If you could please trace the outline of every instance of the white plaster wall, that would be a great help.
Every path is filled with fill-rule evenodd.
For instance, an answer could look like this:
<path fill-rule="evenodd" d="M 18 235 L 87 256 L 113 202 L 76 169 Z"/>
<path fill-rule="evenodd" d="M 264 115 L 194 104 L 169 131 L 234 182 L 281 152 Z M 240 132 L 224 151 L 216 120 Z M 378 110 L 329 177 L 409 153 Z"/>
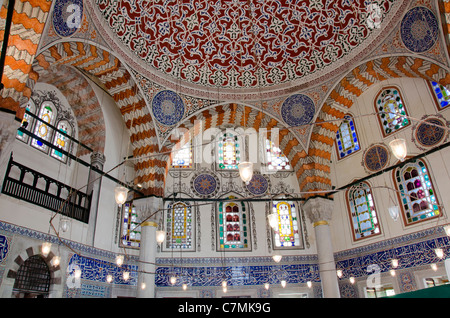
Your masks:
<path fill-rule="evenodd" d="M 425 81 L 421 79 L 400 78 L 388 80 L 370 87 L 359 97 L 349 111 L 355 118 L 355 123 L 360 142 L 361 150 L 343 159 L 338 161 L 335 148 L 332 153 L 332 167 L 331 171 L 332 183 L 338 188 L 343 187 L 355 180 L 368 176 L 369 174 L 363 167 L 363 153 L 371 145 L 377 143 L 383 143 L 387 146 L 395 137 L 406 139 L 408 150 L 408 155 L 414 156 L 424 152 L 412 142 L 413 126 L 419 122 L 413 119 L 411 125 L 390 136 L 383 138 L 382 131 L 377 119 L 374 115 L 365 116 L 376 112 L 374 105 L 376 96 L 382 87 L 395 85 L 399 88 L 409 116 L 416 119 L 420 119 L 425 115 L 440 114 L 448 120 L 450 116 L 450 108 L 438 112 L 432 94 Z M 368 238 L 355 242 L 353 240 L 349 215 L 345 197 L 345 191 L 338 192 L 335 196 L 335 210 L 331 226 L 332 235 L 335 252 L 384 240 L 390 238 L 415 232 L 449 222 L 447 212 L 450 206 L 450 199 L 446 194 L 450 186 L 450 165 L 447 159 L 450 154 L 450 149 L 446 148 L 426 157 L 425 160 L 431 173 L 433 183 L 440 204 L 444 206 L 444 217 L 427 221 L 405 227 L 401 218 L 395 223 L 388 213 L 388 207 L 392 205 L 392 200 L 398 205 L 397 194 L 389 190 L 375 187 L 394 187 L 392 170 L 368 180 L 369 184 L 374 187 L 373 192 L 375 202 L 381 227 L 382 234 L 372 238 Z M 398 163 L 398 159 L 391 155 L 388 167 Z"/>

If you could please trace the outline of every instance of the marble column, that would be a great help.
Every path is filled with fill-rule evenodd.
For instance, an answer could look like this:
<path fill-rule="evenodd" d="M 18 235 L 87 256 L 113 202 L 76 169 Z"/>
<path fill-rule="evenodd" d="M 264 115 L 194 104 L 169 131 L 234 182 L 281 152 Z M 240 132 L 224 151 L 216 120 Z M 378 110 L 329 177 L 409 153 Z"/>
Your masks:
<path fill-rule="evenodd" d="M 88 179 L 88 184 L 86 192 L 88 195 L 91 194 L 90 210 L 88 226 L 87 237 L 87 244 L 94 246 L 96 227 L 101 186 L 102 177 L 100 179 L 100 174 L 90 169 Z M 105 162 L 105 158 L 104 154 L 97 152 L 93 152 L 91 155 L 91 165 L 97 169 L 102 170 Z"/>
<path fill-rule="evenodd" d="M 140 219 L 143 223 L 141 225 L 141 234 L 139 258 L 139 269 L 137 289 L 137 298 L 155 298 L 155 278 L 156 264 L 155 266 L 157 246 L 156 237 L 156 233 L 159 221 L 162 217 L 163 202 L 162 198 L 152 197 L 139 199 L 133 201 Z"/>
<path fill-rule="evenodd" d="M 303 208 L 307 216 L 312 223 L 315 231 L 316 246 L 317 250 L 319 266 L 319 271 L 321 280 L 323 296 L 325 298 L 340 298 L 340 295 L 335 263 L 329 223 L 331 221 L 334 202 L 331 200 L 323 198 L 311 198 L 304 203 Z"/>

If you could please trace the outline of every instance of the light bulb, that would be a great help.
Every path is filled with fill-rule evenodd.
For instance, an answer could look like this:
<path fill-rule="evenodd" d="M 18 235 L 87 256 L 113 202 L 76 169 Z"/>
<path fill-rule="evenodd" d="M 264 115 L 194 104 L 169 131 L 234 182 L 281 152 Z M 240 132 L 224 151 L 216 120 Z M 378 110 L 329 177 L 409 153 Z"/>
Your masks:
<path fill-rule="evenodd" d="M 313 282 L 309 281 L 308 280 L 307 285 L 310 289 L 312 287 L 312 283 Z"/>
<path fill-rule="evenodd" d="M 61 260 L 60 256 L 54 256 L 51 261 L 52 265 L 55 267 L 59 266 L 60 264 L 60 258 Z"/>
<path fill-rule="evenodd" d="M 438 258 L 442 258 L 444 257 L 444 253 L 443 249 L 439 248 L 437 248 L 433 251 L 435 251 L 436 255 Z"/>
<path fill-rule="evenodd" d="M 48 242 L 44 242 L 42 245 L 41 249 L 42 255 L 46 257 L 49 253 L 51 249 L 52 244 Z"/>
<path fill-rule="evenodd" d="M 222 287 L 226 287 L 227 285 L 227 281 L 225 280 L 223 281 L 222 282 Z"/>
<path fill-rule="evenodd" d="M 142 291 L 143 290 L 147 287 L 146 286 L 145 282 L 142 282 L 141 287 Z"/>
<path fill-rule="evenodd" d="M 407 150 L 406 143 L 404 139 L 395 139 L 389 143 L 391 150 L 395 157 L 401 161 L 405 161 L 404 160 L 407 155 Z"/>
<path fill-rule="evenodd" d="M 243 182 L 248 183 L 252 179 L 253 175 L 253 163 L 249 162 L 243 162 L 238 165 L 239 171 L 240 176 Z"/>
<path fill-rule="evenodd" d="M 286 286 L 286 281 L 284 280 L 281 281 L 281 285 L 284 289 Z"/>
<path fill-rule="evenodd" d="M 271 228 L 272 227 L 274 230 L 278 225 L 278 217 L 277 213 L 273 213 L 268 215 L 268 222 Z"/>
<path fill-rule="evenodd" d="M 160 244 L 164 242 L 166 233 L 162 230 L 158 230 L 157 232 L 156 230 L 156 240 L 158 244 Z"/>
<path fill-rule="evenodd" d="M 113 279 L 113 276 L 110 274 L 108 274 L 106 278 L 106 281 L 109 283 L 111 283 Z"/>
<path fill-rule="evenodd" d="M 187 290 L 187 284 L 183 284 L 182 287 L 183 290 Z"/>
<path fill-rule="evenodd" d="M 175 285 L 177 278 L 175 276 L 171 276 L 170 279 L 170 283 L 173 285 Z"/>
<path fill-rule="evenodd" d="M 272 257 L 275 262 L 278 263 L 281 261 L 282 257 L 282 255 L 273 255 Z"/>
<path fill-rule="evenodd" d="M 124 260 L 124 256 L 122 255 L 117 255 L 116 258 L 116 263 L 119 267 L 123 265 Z"/>
<path fill-rule="evenodd" d="M 117 186 L 115 189 L 115 199 L 116 203 L 120 206 L 126 202 L 128 194 L 128 189 L 122 186 Z"/>
<path fill-rule="evenodd" d="M 80 278 L 82 273 L 81 270 L 82 269 L 75 269 L 74 274 L 75 278 Z"/>
<path fill-rule="evenodd" d="M 437 268 L 437 264 L 433 263 L 432 265 L 431 263 L 431 268 L 435 271 L 437 271 L 438 267 Z"/>
<path fill-rule="evenodd" d="M 223 293 L 227 293 L 227 287 L 223 287 L 223 289 L 222 287 Z"/>
<path fill-rule="evenodd" d="M 339 270 L 336 271 L 338 277 L 341 278 L 343 275 L 343 271 L 339 269 Z"/>
<path fill-rule="evenodd" d="M 127 281 L 129 279 L 130 273 L 128 271 L 124 271 L 123 273 L 123 277 L 124 281 Z"/>
<path fill-rule="evenodd" d="M 398 266 L 398 260 L 396 259 L 392 259 L 391 262 L 393 268 L 397 268 Z"/>
<path fill-rule="evenodd" d="M 354 284 L 355 282 L 355 278 L 354 277 L 350 277 L 349 279 L 351 284 Z"/>
<path fill-rule="evenodd" d="M 265 289 L 268 290 L 270 286 L 270 284 L 269 283 L 265 283 L 264 286 Z"/>
<path fill-rule="evenodd" d="M 390 270 L 390 274 L 393 278 L 396 274 L 396 271 L 393 269 Z"/>

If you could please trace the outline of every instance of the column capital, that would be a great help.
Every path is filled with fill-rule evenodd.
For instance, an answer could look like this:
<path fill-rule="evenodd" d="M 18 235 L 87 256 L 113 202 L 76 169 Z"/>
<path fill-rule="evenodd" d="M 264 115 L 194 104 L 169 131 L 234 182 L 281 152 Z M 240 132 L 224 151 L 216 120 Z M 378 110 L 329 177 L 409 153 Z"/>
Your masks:
<path fill-rule="evenodd" d="M 136 209 L 138 215 L 141 220 L 144 221 L 141 226 L 153 226 L 157 227 L 159 221 L 162 217 L 163 213 L 163 202 L 162 198 L 156 197 L 147 197 L 145 198 L 139 198 L 134 200 L 133 203 Z M 154 213 L 160 210 L 160 213 Z"/>
<path fill-rule="evenodd" d="M 332 213 L 334 206 L 334 201 L 326 198 L 317 197 L 313 198 L 307 200 L 303 205 L 303 209 L 309 219 L 313 225 L 315 227 L 319 225 L 326 225 L 331 221 L 332 217 Z"/>
<path fill-rule="evenodd" d="M 106 158 L 104 154 L 100 152 L 95 151 L 93 152 L 92 152 L 90 157 L 91 161 L 91 165 L 92 165 L 98 169 L 103 169 L 103 166 L 106 160 Z"/>

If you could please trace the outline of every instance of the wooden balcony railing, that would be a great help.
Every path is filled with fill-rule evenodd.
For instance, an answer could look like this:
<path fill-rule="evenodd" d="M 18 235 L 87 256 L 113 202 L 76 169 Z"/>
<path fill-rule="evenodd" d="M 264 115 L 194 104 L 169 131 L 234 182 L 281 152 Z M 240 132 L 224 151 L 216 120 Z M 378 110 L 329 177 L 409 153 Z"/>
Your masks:
<path fill-rule="evenodd" d="M 5 175 L 1 192 L 12 197 L 31 203 L 52 211 L 88 224 L 89 218 L 91 196 L 81 192 L 73 188 L 19 163 L 14 161 L 11 154 Z"/>

